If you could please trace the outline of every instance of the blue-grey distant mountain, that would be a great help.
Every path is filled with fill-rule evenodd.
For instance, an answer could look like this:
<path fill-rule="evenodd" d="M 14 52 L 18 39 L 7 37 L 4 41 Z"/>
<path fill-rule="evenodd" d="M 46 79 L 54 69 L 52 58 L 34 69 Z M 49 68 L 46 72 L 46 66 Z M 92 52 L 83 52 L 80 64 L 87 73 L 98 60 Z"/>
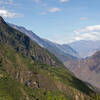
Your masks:
<path fill-rule="evenodd" d="M 77 59 L 77 57 L 79 57 L 78 53 L 68 45 L 61 45 L 50 41 L 45 39 L 41 38 L 31 31 L 24 28 L 25 27 L 16 26 L 18 25 L 9 24 L 10 26 L 22 32 L 28 36 L 38 44 L 42 47 L 46 48 L 47 49 L 53 54 L 61 61 L 64 62 L 68 60 L 69 59 Z"/>
<path fill-rule="evenodd" d="M 74 42 L 70 44 L 69 44 L 72 48 L 78 52 L 80 56 L 84 58 L 92 55 L 96 52 L 100 50 L 100 40 L 94 40 L 96 41 L 88 40 L 82 40 L 80 41 Z"/>

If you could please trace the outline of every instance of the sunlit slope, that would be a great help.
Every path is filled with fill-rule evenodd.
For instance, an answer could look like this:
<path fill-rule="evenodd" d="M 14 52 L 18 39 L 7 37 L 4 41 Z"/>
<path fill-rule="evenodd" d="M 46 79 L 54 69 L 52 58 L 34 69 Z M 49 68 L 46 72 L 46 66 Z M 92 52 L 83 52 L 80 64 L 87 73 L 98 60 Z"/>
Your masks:
<path fill-rule="evenodd" d="M 79 80 L 73 76 L 71 74 L 62 64 L 58 59 L 46 50 L 37 45 L 36 43 L 32 41 L 26 36 L 22 33 L 10 27 L 6 24 L 2 18 L 0 18 L 0 95 L 0 100 L 47 100 L 85 100 L 83 99 L 89 100 L 93 99 L 94 100 L 93 96 L 95 93 L 88 88 L 85 83 Z"/>
<path fill-rule="evenodd" d="M 6 45 L 3 44 L 2 46 L 0 43 L 0 95 L 1 93 L 0 98 L 4 98 L 4 100 L 6 100 L 6 97 L 7 95 L 9 99 L 7 100 L 24 100 L 25 97 L 25 100 L 38 100 L 35 98 L 38 98 L 40 100 L 47 100 L 47 98 L 57 98 L 57 100 L 61 99 L 59 98 L 64 98 L 61 100 L 74 100 L 77 98 L 86 98 L 86 100 L 88 100 L 93 97 L 90 97 L 90 94 L 93 93 L 83 82 L 77 79 L 70 74 L 71 73 L 67 71 L 67 69 L 59 67 L 52 67 L 48 65 L 39 63 L 36 62 L 27 57 L 23 57 L 22 54 L 19 54 L 11 48 Z"/>

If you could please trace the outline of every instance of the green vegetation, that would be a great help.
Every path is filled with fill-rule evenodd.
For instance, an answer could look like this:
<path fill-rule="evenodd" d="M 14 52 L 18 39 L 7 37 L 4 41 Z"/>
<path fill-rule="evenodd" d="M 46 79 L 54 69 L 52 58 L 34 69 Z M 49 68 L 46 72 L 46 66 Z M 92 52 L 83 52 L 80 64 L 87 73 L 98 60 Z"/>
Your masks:
<path fill-rule="evenodd" d="M 97 94 L 87 87 L 85 83 L 79 80 L 72 75 L 62 64 L 58 59 L 46 50 L 37 45 L 35 42 L 33 42 L 26 36 L 22 33 L 8 26 L 0 16 L 0 100 L 95 100 L 94 96 Z M 98 100 L 98 95 L 96 99 Z"/>
<path fill-rule="evenodd" d="M 50 65 L 42 64 L 30 59 L 29 57 L 24 57 L 20 54 L 16 53 L 16 51 L 13 51 L 15 50 L 5 45 L 0 44 L 0 54 L 2 58 L 3 61 L 2 66 L 0 69 L 0 98 L 3 98 L 0 100 L 7 100 L 6 97 L 9 100 L 24 100 L 25 97 L 25 100 L 31 99 L 29 100 L 75 100 L 76 97 L 80 98 L 80 100 L 83 98 L 87 100 L 91 100 L 94 96 L 93 96 L 91 96 L 91 92 L 94 95 L 95 95 L 94 92 L 89 89 L 84 83 L 73 76 L 70 73 L 67 69 L 60 67 L 51 67 Z M 29 82 L 27 85 L 26 82 Z M 95 98 L 94 100 L 96 100 Z"/>
<path fill-rule="evenodd" d="M 0 43 L 4 43 L 10 46 L 16 50 L 18 52 L 22 54 L 24 55 L 22 56 L 27 56 L 36 61 L 42 63 L 54 66 L 59 66 L 57 65 L 63 66 L 61 62 L 53 55 L 50 53 L 45 49 L 41 47 L 31 40 L 28 38 L 30 37 L 28 37 L 19 31 L 12 28 L 5 22 L 4 21 L 0 16 Z"/>
<path fill-rule="evenodd" d="M 7 77 L 2 77 L 0 80 L 0 100 L 4 99 L 2 100 L 21 100 L 22 96 L 22 94 L 19 88 L 20 84 L 19 86 L 18 82 L 16 82 L 16 81 L 11 79 L 11 78 L 8 77 L 10 76 L 5 76 Z M 0 75 L 1 77 L 1 73 Z M 2 98 L 2 99 L 1 99 L 1 98 Z"/>

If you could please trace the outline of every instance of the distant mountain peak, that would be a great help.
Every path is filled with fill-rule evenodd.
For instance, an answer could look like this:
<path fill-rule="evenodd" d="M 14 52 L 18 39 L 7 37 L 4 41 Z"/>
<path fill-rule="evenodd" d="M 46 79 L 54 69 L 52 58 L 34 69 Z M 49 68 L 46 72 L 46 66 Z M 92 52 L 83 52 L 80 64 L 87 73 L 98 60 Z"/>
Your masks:
<path fill-rule="evenodd" d="M 82 41 L 77 41 L 70 44 L 69 44 L 73 49 L 77 51 L 82 58 L 85 58 L 91 56 L 96 52 L 100 50 L 100 40 L 80 40 Z"/>

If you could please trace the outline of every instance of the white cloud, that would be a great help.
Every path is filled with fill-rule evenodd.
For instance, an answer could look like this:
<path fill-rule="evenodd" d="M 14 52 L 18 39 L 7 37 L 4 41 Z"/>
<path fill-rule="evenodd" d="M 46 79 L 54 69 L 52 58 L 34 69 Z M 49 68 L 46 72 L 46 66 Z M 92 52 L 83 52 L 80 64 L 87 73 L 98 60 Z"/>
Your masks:
<path fill-rule="evenodd" d="M 92 26 L 88 26 L 82 29 L 76 30 L 74 31 L 75 35 L 73 36 L 73 40 L 100 40 L 100 25 L 96 25 Z"/>
<path fill-rule="evenodd" d="M 100 31 L 100 25 L 95 25 L 93 26 L 88 26 L 82 29 L 77 30 L 78 33 L 87 32 L 96 31 Z"/>
<path fill-rule="evenodd" d="M 56 42 L 61 44 L 66 43 L 70 43 L 75 41 L 84 40 L 100 40 L 100 25 L 96 25 L 92 26 L 88 26 L 81 29 L 75 30 L 73 35 L 66 36 L 68 35 L 66 33 L 63 37 L 62 33 L 61 35 L 56 35 L 52 37 L 52 40 Z"/>
<path fill-rule="evenodd" d="M 70 0 L 60 0 L 60 2 L 65 3 L 63 2 L 68 2 Z"/>
<path fill-rule="evenodd" d="M 81 29 L 79 29 L 72 32 L 75 34 L 69 33 L 67 35 L 67 31 L 66 34 L 57 34 L 57 33 L 49 37 L 50 38 L 52 38 L 49 40 L 56 42 L 60 44 L 69 43 L 71 43 L 75 41 L 84 40 L 95 40 L 93 41 L 98 40 L 100 40 L 100 25 L 96 25 L 92 26 L 88 26 Z"/>
<path fill-rule="evenodd" d="M 52 13 L 60 11 L 62 10 L 59 8 L 58 8 L 54 7 L 56 8 L 51 8 L 47 11 Z"/>
<path fill-rule="evenodd" d="M 13 4 L 13 0 L 0 0 L 0 4 L 4 4 L 8 5 L 9 4 Z"/>
<path fill-rule="evenodd" d="M 81 17 L 80 20 L 84 20 L 82 21 L 87 20 L 89 19 L 86 17 Z"/>
<path fill-rule="evenodd" d="M 41 1 L 39 0 L 33 0 L 37 3 L 39 3 Z"/>
<path fill-rule="evenodd" d="M 42 12 L 41 15 L 45 15 L 49 13 L 53 13 L 61 11 L 61 9 L 59 8 L 53 7 L 55 8 L 47 8 L 47 11 L 46 12 Z"/>
<path fill-rule="evenodd" d="M 46 15 L 48 13 L 46 12 L 42 12 L 41 15 Z"/>
<path fill-rule="evenodd" d="M 0 9 L 0 16 L 7 18 L 10 18 L 21 17 L 24 15 L 16 13 L 15 12 L 11 12 L 5 9 Z"/>

